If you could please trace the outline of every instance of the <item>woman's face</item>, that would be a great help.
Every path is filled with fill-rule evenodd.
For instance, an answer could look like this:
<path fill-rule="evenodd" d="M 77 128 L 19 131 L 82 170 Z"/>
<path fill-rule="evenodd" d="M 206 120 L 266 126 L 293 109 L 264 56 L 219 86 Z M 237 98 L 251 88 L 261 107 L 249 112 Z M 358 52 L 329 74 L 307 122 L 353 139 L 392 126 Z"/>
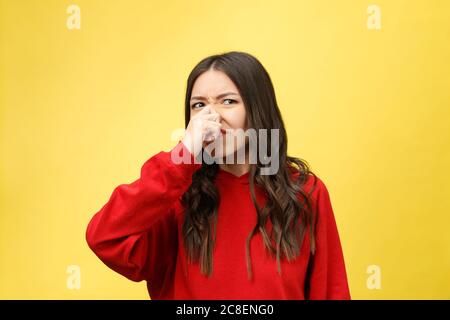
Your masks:
<path fill-rule="evenodd" d="M 202 110 L 205 106 L 210 105 L 211 109 L 220 114 L 222 126 L 222 129 L 232 131 L 238 129 L 247 130 L 246 111 L 243 101 L 237 88 L 230 78 L 225 73 L 216 70 L 210 69 L 199 76 L 195 82 L 192 91 L 190 103 L 190 107 L 191 117 Z M 223 148 L 214 148 L 211 154 L 214 158 L 222 158 L 234 153 L 245 145 L 245 142 L 240 139 L 235 138 L 234 141 L 226 141 L 226 135 L 222 134 L 215 143 L 221 143 Z M 210 142 L 204 142 L 203 147 L 207 146 Z M 247 142 L 247 137 L 244 138 Z"/>

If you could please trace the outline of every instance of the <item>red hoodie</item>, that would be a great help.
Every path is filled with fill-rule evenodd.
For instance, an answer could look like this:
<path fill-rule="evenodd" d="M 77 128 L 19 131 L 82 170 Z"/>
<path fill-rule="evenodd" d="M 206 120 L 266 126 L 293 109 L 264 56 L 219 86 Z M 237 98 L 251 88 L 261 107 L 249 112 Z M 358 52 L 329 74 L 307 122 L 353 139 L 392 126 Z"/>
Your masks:
<path fill-rule="evenodd" d="M 291 262 L 281 258 L 281 276 L 277 270 L 277 262 L 265 250 L 261 234 L 256 232 L 250 243 L 251 262 L 253 275 L 250 281 L 247 273 L 245 244 L 247 236 L 256 224 L 257 213 L 251 198 L 247 173 L 239 177 L 219 168 L 215 182 L 220 194 L 216 241 L 213 254 L 213 272 L 210 278 L 202 274 L 198 264 L 187 263 L 182 238 L 183 209 L 180 199 L 191 183 L 193 173 L 200 168 L 201 164 L 194 163 L 194 158 L 181 141 L 169 152 L 161 152 L 151 157 L 142 166 L 140 178 L 129 184 L 121 184 L 115 188 L 107 203 L 94 215 L 87 228 L 86 237 L 88 245 L 107 266 L 131 280 L 136 281 L 146 280 L 149 294 L 152 299 L 350 299 L 343 254 L 328 191 L 323 182 L 311 175 L 304 186 L 308 192 L 316 180 L 316 186 L 312 194 L 313 206 L 318 209 L 318 221 L 316 229 L 316 253 L 312 256 L 309 249 L 310 239 L 307 231 L 299 256 Z M 171 160 L 171 151 L 190 157 L 191 163 L 177 164 Z M 255 188 L 258 203 L 263 205 L 264 195 L 259 188 Z"/>

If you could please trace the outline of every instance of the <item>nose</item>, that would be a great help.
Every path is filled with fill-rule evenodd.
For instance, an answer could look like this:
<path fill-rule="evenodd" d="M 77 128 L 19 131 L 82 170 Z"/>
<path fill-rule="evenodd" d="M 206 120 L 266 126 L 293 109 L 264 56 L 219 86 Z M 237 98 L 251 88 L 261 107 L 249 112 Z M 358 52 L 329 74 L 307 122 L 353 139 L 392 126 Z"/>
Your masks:
<path fill-rule="evenodd" d="M 210 109 L 212 114 L 216 114 L 217 116 L 217 120 L 215 120 L 223 124 L 223 118 L 221 112 L 219 112 L 214 103 L 209 102 Z"/>
<path fill-rule="evenodd" d="M 216 104 L 214 100 L 210 97 L 208 97 L 208 102 L 212 111 L 215 113 L 218 113 L 220 116 L 220 114 L 217 109 L 215 105 Z"/>

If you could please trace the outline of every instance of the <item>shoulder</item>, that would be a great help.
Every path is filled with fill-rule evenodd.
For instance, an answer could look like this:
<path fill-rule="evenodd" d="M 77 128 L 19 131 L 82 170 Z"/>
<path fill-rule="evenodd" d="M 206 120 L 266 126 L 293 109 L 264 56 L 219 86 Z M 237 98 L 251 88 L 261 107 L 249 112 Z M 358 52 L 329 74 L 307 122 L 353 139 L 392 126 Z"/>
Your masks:
<path fill-rule="evenodd" d="M 324 195 L 324 194 L 328 195 L 328 190 L 326 185 L 322 179 L 316 175 L 314 174 L 309 174 L 307 180 L 305 184 L 305 189 L 312 193 L 316 198 L 320 195 Z"/>
<path fill-rule="evenodd" d="M 312 208 L 313 212 L 318 213 L 318 215 L 327 215 L 327 212 L 331 210 L 331 202 L 329 192 L 326 184 L 323 179 L 314 173 L 311 172 L 301 177 L 300 191 L 298 193 L 298 199 L 302 204 L 308 197 L 308 201 Z M 293 173 L 294 181 L 296 181 L 300 175 L 298 171 Z"/>
<path fill-rule="evenodd" d="M 314 198 L 318 199 L 316 198 L 320 195 L 328 195 L 328 190 L 326 185 L 324 181 L 316 174 L 311 172 L 307 174 L 303 174 L 303 176 L 300 176 L 300 172 L 297 170 L 291 170 L 293 182 L 300 178 L 301 183 L 301 187 L 304 192 L 310 194 Z"/>

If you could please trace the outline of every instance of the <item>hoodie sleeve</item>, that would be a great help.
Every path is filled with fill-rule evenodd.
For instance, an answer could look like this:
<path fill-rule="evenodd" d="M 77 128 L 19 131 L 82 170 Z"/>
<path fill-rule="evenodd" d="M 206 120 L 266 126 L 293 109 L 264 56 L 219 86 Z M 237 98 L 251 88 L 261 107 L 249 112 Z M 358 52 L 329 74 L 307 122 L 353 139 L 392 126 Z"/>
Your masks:
<path fill-rule="evenodd" d="M 87 227 L 86 234 L 86 240 L 88 245 L 103 263 L 113 270 L 134 281 L 147 280 L 155 293 L 162 289 L 165 281 L 169 281 L 177 257 L 178 239 L 178 229 L 175 214 L 174 205 L 190 186 L 194 172 L 201 167 L 200 163 L 194 163 L 194 157 L 180 140 L 177 145 L 169 152 L 162 151 L 148 159 L 142 166 L 139 179 L 129 184 L 121 184 L 114 189 L 108 201 L 92 218 Z M 172 159 L 171 154 L 178 157 Z"/>
<path fill-rule="evenodd" d="M 310 257 L 309 274 L 307 281 L 306 299 L 317 300 L 351 300 L 348 284 L 343 253 L 336 223 L 328 191 L 324 183 L 317 177 L 317 190 L 315 200 L 315 205 L 317 218 L 316 227 L 316 249 L 315 254 Z"/>

